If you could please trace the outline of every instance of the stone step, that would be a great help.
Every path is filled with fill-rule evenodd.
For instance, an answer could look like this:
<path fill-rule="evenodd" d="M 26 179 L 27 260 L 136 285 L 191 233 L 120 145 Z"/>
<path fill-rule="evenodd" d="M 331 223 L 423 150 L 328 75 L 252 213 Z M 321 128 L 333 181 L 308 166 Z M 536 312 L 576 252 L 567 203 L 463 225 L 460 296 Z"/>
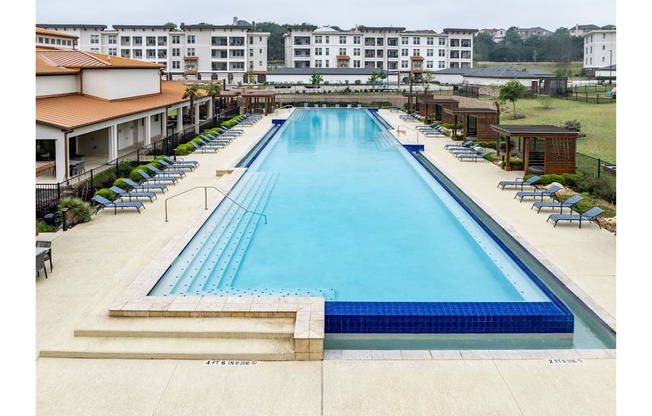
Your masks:
<path fill-rule="evenodd" d="M 113 317 L 100 321 L 84 324 L 73 332 L 76 337 L 104 337 L 179 338 L 229 338 L 252 339 L 288 339 L 293 337 L 295 326 L 294 318 L 243 318 L 227 317 L 213 318 L 207 317 L 203 318 L 137 317 Z"/>
<path fill-rule="evenodd" d="M 224 338 L 172 338 L 132 337 L 75 337 L 64 346 L 53 348 L 43 347 L 39 353 L 39 357 L 54 358 L 85 358 L 108 359 L 178 359 L 201 360 L 247 360 L 270 361 L 286 361 L 295 359 L 294 346 L 294 339 L 254 339 Z"/>

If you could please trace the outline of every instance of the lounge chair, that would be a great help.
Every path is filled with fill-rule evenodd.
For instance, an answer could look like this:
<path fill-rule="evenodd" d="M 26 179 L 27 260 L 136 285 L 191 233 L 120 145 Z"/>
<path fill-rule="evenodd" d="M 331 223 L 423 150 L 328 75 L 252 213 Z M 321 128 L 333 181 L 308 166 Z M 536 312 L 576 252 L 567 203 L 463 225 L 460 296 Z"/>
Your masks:
<path fill-rule="evenodd" d="M 199 162 L 194 160 L 187 160 L 178 158 L 176 159 L 166 155 L 164 156 L 163 156 L 166 161 L 173 164 L 189 164 L 197 167 L 199 166 Z"/>
<path fill-rule="evenodd" d="M 521 203 L 523 199 L 529 197 L 540 198 L 542 202 L 544 197 L 550 197 L 556 200 L 555 196 L 556 192 L 557 192 L 563 189 L 563 187 L 558 185 L 553 185 L 548 188 L 541 191 L 520 191 L 515 194 L 514 199 L 519 198 Z"/>
<path fill-rule="evenodd" d="M 572 214 L 572 209 L 574 205 L 584 199 L 581 195 L 574 195 L 563 201 L 538 201 L 534 202 L 531 208 L 537 207 L 537 213 L 539 213 L 542 208 L 560 208 L 560 214 L 563 213 L 563 208 L 569 208 Z"/>
<path fill-rule="evenodd" d="M 521 179 L 517 178 L 516 180 L 512 181 L 500 181 L 497 186 L 504 190 L 506 186 L 511 186 L 518 187 L 523 191 L 525 186 L 530 186 L 535 187 L 535 183 L 541 180 L 540 176 L 534 175 L 526 180 Z"/>
<path fill-rule="evenodd" d="M 194 148 L 195 146 L 195 150 L 198 150 L 204 153 L 209 150 L 211 150 L 214 152 L 218 152 L 219 148 L 216 146 L 208 146 L 204 145 L 204 142 L 202 142 L 202 147 L 193 140 L 187 143 L 190 143 Z"/>
<path fill-rule="evenodd" d="M 135 201 L 123 202 L 121 201 L 117 202 L 111 201 L 99 195 L 96 195 L 91 198 L 96 202 L 103 208 L 114 208 L 115 214 L 117 214 L 117 207 L 122 209 L 127 208 L 136 208 L 139 214 L 140 212 L 140 208 L 145 208 L 143 203 L 139 201 Z"/>
<path fill-rule="evenodd" d="M 466 160 L 472 160 L 476 162 L 481 159 L 485 159 L 488 155 L 492 153 L 492 151 L 488 150 L 485 151 L 479 154 L 474 153 L 472 154 L 462 154 L 458 156 L 459 161 Z"/>
<path fill-rule="evenodd" d="M 600 223 L 597 221 L 597 217 L 605 211 L 597 207 L 594 207 L 581 214 L 552 214 L 548 217 L 547 222 L 552 219 L 554 222 L 554 226 L 556 227 L 558 221 L 568 221 L 570 222 L 575 221 L 579 221 L 579 227 L 581 229 L 582 221 L 595 222 L 601 227 Z"/>
<path fill-rule="evenodd" d="M 152 183 L 166 182 L 170 183 L 175 184 L 177 183 L 178 179 L 177 177 L 167 176 L 158 176 L 153 177 L 148 174 L 144 171 L 140 169 L 139 168 L 138 172 L 143 178 L 146 182 L 154 182 Z"/>
<path fill-rule="evenodd" d="M 198 140 L 204 144 L 215 146 L 224 147 L 231 143 L 231 139 L 229 138 L 210 137 L 205 135 L 199 135 Z"/>
<path fill-rule="evenodd" d="M 185 172 L 181 170 L 167 170 L 163 171 L 152 165 L 147 165 L 147 168 L 152 171 L 155 175 L 166 175 L 170 176 L 172 175 L 177 176 L 180 178 L 186 176 L 186 172 Z"/>
<path fill-rule="evenodd" d="M 168 190 L 167 186 L 164 184 L 150 184 L 144 183 L 140 184 L 128 178 L 125 178 L 122 180 L 132 188 L 137 190 L 148 191 L 160 190 L 163 193 Z"/>
<path fill-rule="evenodd" d="M 133 198 L 149 198 L 150 202 L 153 202 L 153 198 L 157 198 L 156 193 L 152 192 L 129 192 L 117 186 L 111 186 L 109 189 L 115 193 L 118 194 L 121 199 L 125 198 L 129 198 L 129 202 Z"/>
<path fill-rule="evenodd" d="M 458 157 L 462 155 L 477 154 L 478 154 L 486 150 L 482 147 L 477 145 L 470 148 L 464 148 L 454 149 L 450 151 L 455 157 Z"/>
<path fill-rule="evenodd" d="M 191 164 L 172 164 L 166 161 L 166 160 L 161 159 L 157 161 L 157 162 L 161 164 L 165 167 L 166 171 L 169 169 L 185 169 L 189 171 L 194 171 L 196 168 L 196 166 Z"/>
<path fill-rule="evenodd" d="M 450 150 L 462 148 L 470 148 L 471 146 L 474 142 L 473 140 L 468 140 L 462 143 L 451 143 L 444 145 L 444 149 Z"/>

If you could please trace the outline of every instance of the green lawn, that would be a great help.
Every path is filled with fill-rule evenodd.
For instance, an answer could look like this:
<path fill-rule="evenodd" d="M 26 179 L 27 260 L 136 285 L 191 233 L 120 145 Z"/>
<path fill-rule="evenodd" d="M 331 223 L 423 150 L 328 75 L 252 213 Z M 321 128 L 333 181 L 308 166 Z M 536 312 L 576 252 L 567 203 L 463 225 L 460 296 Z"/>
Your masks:
<path fill-rule="evenodd" d="M 508 110 L 501 112 L 500 124 L 547 124 L 563 126 L 566 121 L 577 120 L 581 123 L 581 132 L 587 136 L 577 139 L 577 152 L 612 163 L 616 164 L 616 104 L 593 104 L 553 98 L 547 109 L 539 99 L 520 99 L 516 101 L 516 113 L 520 116 L 524 115 L 527 117 L 514 120 L 510 119 L 513 115 L 512 102 L 505 103 Z M 481 100 L 494 100 L 490 97 L 486 97 Z"/>

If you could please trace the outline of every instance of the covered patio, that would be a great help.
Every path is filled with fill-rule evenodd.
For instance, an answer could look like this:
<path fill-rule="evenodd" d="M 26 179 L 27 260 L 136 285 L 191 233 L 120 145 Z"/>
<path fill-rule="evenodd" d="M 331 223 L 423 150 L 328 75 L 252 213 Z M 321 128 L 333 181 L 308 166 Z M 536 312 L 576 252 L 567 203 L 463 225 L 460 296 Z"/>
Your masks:
<path fill-rule="evenodd" d="M 455 118 L 450 113 L 446 112 L 447 109 L 458 108 L 460 104 L 458 100 L 451 98 L 431 98 L 426 98 L 419 101 L 419 107 L 423 109 L 423 113 L 426 118 L 426 124 L 438 121 L 442 123 L 453 124 L 457 123 Z"/>
<path fill-rule="evenodd" d="M 262 109 L 262 114 L 266 115 L 273 112 L 276 106 L 276 93 L 265 91 L 243 91 L 242 94 L 243 101 L 243 106 L 246 112 L 253 113 L 260 113 Z"/>
<path fill-rule="evenodd" d="M 523 162 L 523 169 L 525 173 L 540 174 L 561 174 L 565 173 L 576 174 L 576 140 L 578 136 L 578 132 L 551 125 L 490 125 L 493 131 L 506 136 L 505 169 L 510 171 L 510 145 L 513 138 L 518 138 L 519 147 L 522 152 Z"/>
<path fill-rule="evenodd" d="M 500 114 L 498 110 L 487 108 L 444 108 L 443 112 L 453 119 L 453 137 L 457 136 L 459 118 L 462 117 L 463 131 L 463 138 L 474 138 L 478 141 L 496 141 L 496 150 L 500 155 L 500 149 L 499 134 L 492 129 L 492 125 L 498 123 L 500 119 Z"/>

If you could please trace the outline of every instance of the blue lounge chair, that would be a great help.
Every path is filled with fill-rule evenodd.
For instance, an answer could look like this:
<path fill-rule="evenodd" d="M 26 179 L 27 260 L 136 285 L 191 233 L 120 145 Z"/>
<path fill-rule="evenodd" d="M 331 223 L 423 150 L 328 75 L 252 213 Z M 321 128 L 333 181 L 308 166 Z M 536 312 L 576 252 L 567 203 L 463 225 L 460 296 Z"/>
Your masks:
<path fill-rule="evenodd" d="M 516 180 L 512 181 L 500 181 L 497 186 L 504 190 L 508 186 L 513 186 L 518 188 L 522 191 L 525 186 L 530 186 L 535 187 L 535 183 L 541 180 L 540 176 L 534 175 L 526 180 L 521 179 L 517 178 Z"/>
<path fill-rule="evenodd" d="M 527 197 L 540 198 L 542 202 L 544 197 L 550 197 L 556 200 L 556 192 L 557 192 L 563 189 L 563 187 L 558 185 L 553 185 L 548 188 L 541 191 L 520 191 L 515 194 L 514 199 L 520 198 L 520 202 Z"/>
<path fill-rule="evenodd" d="M 198 139 L 202 142 L 206 144 L 220 145 L 220 146 L 224 147 L 229 144 L 232 140 L 232 138 L 220 137 L 215 137 L 204 135 L 199 135 Z"/>
<path fill-rule="evenodd" d="M 462 143 L 451 143 L 444 145 L 444 149 L 446 149 L 450 151 L 454 149 L 467 148 L 469 148 L 473 145 L 474 141 L 472 140 L 468 140 Z"/>
<path fill-rule="evenodd" d="M 486 150 L 482 147 L 477 145 L 472 147 L 466 148 L 467 147 L 461 148 L 459 148 L 450 150 L 450 154 L 451 152 L 456 158 L 460 155 L 473 154 L 478 154 Z"/>
<path fill-rule="evenodd" d="M 199 162 L 194 160 L 187 160 L 178 158 L 176 159 L 166 155 L 164 156 L 163 156 L 166 161 L 172 164 L 187 164 L 192 165 L 197 167 L 199 166 Z"/>
<path fill-rule="evenodd" d="M 492 153 L 492 151 L 488 150 L 478 154 L 462 154 L 457 157 L 461 160 L 459 161 L 466 160 L 472 160 L 476 162 L 481 159 L 485 159 L 488 155 Z"/>
<path fill-rule="evenodd" d="M 185 172 L 181 170 L 167 170 L 163 171 L 152 165 L 147 165 L 147 168 L 152 171 L 155 175 L 164 175 L 173 176 L 171 175 L 177 176 L 180 178 L 186 176 L 186 172 Z"/>
<path fill-rule="evenodd" d="M 214 152 L 218 152 L 219 148 L 215 146 L 207 146 L 203 145 L 203 141 L 201 146 L 198 144 L 193 140 L 187 143 L 189 143 L 197 150 L 201 151 L 203 153 L 210 150 Z"/>
<path fill-rule="evenodd" d="M 149 191 L 159 190 L 163 193 L 168 190 L 167 186 L 164 184 L 148 184 L 146 183 L 140 184 L 128 178 L 125 178 L 122 180 L 132 188 L 136 190 Z"/>
<path fill-rule="evenodd" d="M 92 196 L 92 200 L 96 202 L 103 208 L 114 208 L 116 215 L 117 213 L 117 207 L 122 209 L 127 208 L 136 208 L 140 214 L 140 208 L 145 208 L 143 203 L 139 201 L 121 202 L 117 202 L 111 201 L 99 195 Z"/>
<path fill-rule="evenodd" d="M 144 171 L 140 169 L 139 168 L 138 172 L 143 178 L 145 182 L 154 182 L 152 183 L 166 182 L 170 183 L 175 184 L 177 183 L 178 179 L 177 177 L 167 176 L 158 176 L 153 177 L 148 174 Z"/>
<path fill-rule="evenodd" d="M 130 202 L 132 198 L 149 198 L 150 202 L 153 202 L 153 198 L 157 198 L 156 193 L 152 192 L 128 192 L 117 186 L 111 186 L 109 189 L 115 193 L 118 194 L 121 199 L 128 198 Z"/>
<path fill-rule="evenodd" d="M 572 214 L 573 206 L 584 199 L 581 195 L 574 195 L 563 201 L 538 201 L 534 202 L 531 208 L 537 207 L 537 213 L 539 213 L 542 208 L 560 208 L 560 214 L 563 213 L 563 208 L 569 208 Z"/>
<path fill-rule="evenodd" d="M 601 227 L 600 223 L 597 221 L 597 217 L 605 211 L 597 207 L 594 207 L 581 214 L 552 214 L 548 217 L 547 222 L 552 219 L 554 222 L 554 226 L 556 227 L 558 221 L 568 221 L 570 222 L 575 221 L 579 221 L 579 229 L 582 225 L 582 221 L 595 222 Z"/>
<path fill-rule="evenodd" d="M 176 169 L 181 169 L 181 170 L 185 169 L 189 171 L 195 171 L 193 170 L 197 168 L 194 165 L 190 164 L 172 164 L 167 162 L 166 160 L 160 159 L 161 160 L 156 161 L 164 166 L 166 171 L 169 169 L 173 170 Z"/>

